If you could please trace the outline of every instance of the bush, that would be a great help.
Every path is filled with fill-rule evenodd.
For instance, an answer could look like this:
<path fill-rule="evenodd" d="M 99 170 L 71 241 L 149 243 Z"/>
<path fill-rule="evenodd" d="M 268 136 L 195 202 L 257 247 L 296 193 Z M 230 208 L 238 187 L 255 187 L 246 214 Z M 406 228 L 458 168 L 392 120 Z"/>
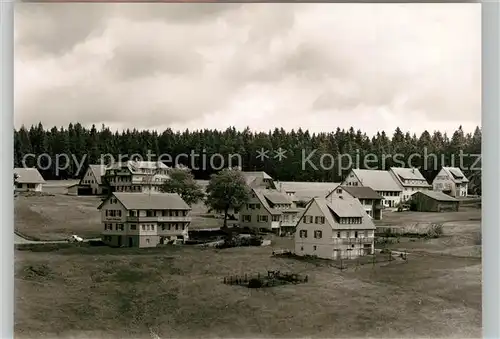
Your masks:
<path fill-rule="evenodd" d="M 253 278 L 249 280 L 248 285 L 249 288 L 259 288 L 263 286 L 262 281 L 258 279 L 254 278 Z"/>
<path fill-rule="evenodd" d="M 433 238 L 437 238 L 443 235 L 443 225 L 441 224 L 431 224 L 429 227 L 429 228 L 426 235 L 429 237 Z"/>

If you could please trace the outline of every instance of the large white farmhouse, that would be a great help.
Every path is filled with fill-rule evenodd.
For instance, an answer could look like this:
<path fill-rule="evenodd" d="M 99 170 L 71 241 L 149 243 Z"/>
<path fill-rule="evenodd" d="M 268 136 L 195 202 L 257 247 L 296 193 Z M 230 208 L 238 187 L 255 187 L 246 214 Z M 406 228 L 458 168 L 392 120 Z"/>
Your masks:
<path fill-rule="evenodd" d="M 191 221 L 189 214 L 191 209 L 177 193 L 146 193 L 114 192 L 105 199 L 98 208 L 101 212 L 101 218 L 103 226 L 102 237 L 103 241 L 110 246 L 121 247 L 152 247 L 172 241 L 183 241 L 188 239 L 188 227 Z"/>
<path fill-rule="evenodd" d="M 342 183 L 343 186 L 363 186 L 372 188 L 377 193 L 383 197 L 382 203 L 385 207 L 392 208 L 396 207 L 401 202 L 402 190 L 395 178 L 388 171 L 380 170 L 352 169 Z"/>
<path fill-rule="evenodd" d="M 468 194 L 468 187 L 469 181 L 460 169 L 456 167 L 443 167 L 437 175 L 433 181 L 432 185 L 434 190 L 442 192 L 454 197 L 466 197 Z"/>
<path fill-rule="evenodd" d="M 363 207 L 357 199 L 349 199 L 332 198 L 328 200 L 324 198 L 314 198 L 308 205 L 296 227 L 295 238 L 295 253 L 301 256 L 308 255 L 315 256 L 326 259 L 338 259 L 342 258 L 351 259 L 365 255 L 373 254 L 374 248 L 374 236 L 375 226 L 372 220 L 366 213 Z"/>
<path fill-rule="evenodd" d="M 401 201 L 405 202 L 409 200 L 413 194 L 419 191 L 427 191 L 432 190 L 432 185 L 430 185 L 417 168 L 407 168 L 391 167 L 389 172 L 391 173 L 400 186 L 402 190 L 402 194 Z"/>

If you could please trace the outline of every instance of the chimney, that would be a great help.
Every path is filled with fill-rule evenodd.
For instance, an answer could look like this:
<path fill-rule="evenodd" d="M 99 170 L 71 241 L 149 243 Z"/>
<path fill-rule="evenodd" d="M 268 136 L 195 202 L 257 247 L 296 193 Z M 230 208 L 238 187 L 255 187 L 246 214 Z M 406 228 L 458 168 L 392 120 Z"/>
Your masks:
<path fill-rule="evenodd" d="M 414 174 L 415 173 L 415 169 L 413 167 L 412 169 L 412 173 Z"/>

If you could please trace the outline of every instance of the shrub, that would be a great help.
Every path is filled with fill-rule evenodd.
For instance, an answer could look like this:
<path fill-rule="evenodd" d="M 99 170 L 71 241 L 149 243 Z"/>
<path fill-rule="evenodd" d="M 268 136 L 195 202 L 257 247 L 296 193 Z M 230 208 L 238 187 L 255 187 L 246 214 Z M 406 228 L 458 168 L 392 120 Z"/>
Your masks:
<path fill-rule="evenodd" d="M 434 224 L 434 223 L 429 226 L 426 236 L 427 235 L 428 237 L 437 238 L 443 235 L 443 225 L 441 224 Z"/>
<path fill-rule="evenodd" d="M 248 285 L 249 288 L 259 288 L 263 285 L 261 280 L 254 278 L 253 278 L 249 280 Z"/>

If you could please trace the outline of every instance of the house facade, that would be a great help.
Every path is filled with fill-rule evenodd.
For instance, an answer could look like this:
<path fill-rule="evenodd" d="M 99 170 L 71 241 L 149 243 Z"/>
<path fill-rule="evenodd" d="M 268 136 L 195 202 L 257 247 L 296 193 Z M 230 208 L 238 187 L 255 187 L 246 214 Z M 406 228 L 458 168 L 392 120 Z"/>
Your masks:
<path fill-rule="evenodd" d="M 410 203 L 412 210 L 422 212 L 454 212 L 458 211 L 459 207 L 459 202 L 457 199 L 439 191 L 420 191 L 412 195 Z"/>
<path fill-rule="evenodd" d="M 407 168 L 391 167 L 389 172 L 393 176 L 400 186 L 402 190 L 402 194 L 401 201 L 405 202 L 409 201 L 412 195 L 417 192 L 421 191 L 425 191 L 432 190 L 432 185 L 429 184 L 418 169 L 414 168 Z"/>
<path fill-rule="evenodd" d="M 20 192 L 25 192 L 29 191 L 36 192 L 42 192 L 45 181 L 39 172 L 36 168 L 14 168 L 14 181 L 15 191 Z"/>
<path fill-rule="evenodd" d="M 68 187 L 68 194 L 73 195 L 104 195 L 108 194 L 109 189 L 107 184 L 104 182 L 102 178 L 106 171 L 106 165 L 89 165 L 84 175 L 78 184 Z"/>
<path fill-rule="evenodd" d="M 468 189 L 469 181 L 460 169 L 456 167 L 443 167 L 434 179 L 432 183 L 433 190 L 442 192 L 456 198 L 461 197 L 468 197 Z"/>
<path fill-rule="evenodd" d="M 296 227 L 295 238 L 295 253 L 300 256 L 310 255 L 325 259 L 353 259 L 360 256 L 369 255 L 374 253 L 374 236 L 375 226 L 370 217 L 366 213 L 360 202 L 355 199 L 345 200 L 336 197 L 330 200 L 323 198 L 314 198 L 309 204 Z"/>
<path fill-rule="evenodd" d="M 105 199 L 98 208 L 101 212 L 101 221 L 103 225 L 102 238 L 104 243 L 110 246 L 117 247 L 154 247 L 160 244 L 164 244 L 174 241 L 184 241 L 188 239 L 188 227 L 191 221 L 189 214 L 191 209 L 177 193 L 146 193 L 114 192 Z"/>
<path fill-rule="evenodd" d="M 252 188 L 250 198 L 246 205 L 241 208 L 239 212 L 239 216 L 240 226 L 256 229 L 263 231 L 273 232 L 279 234 L 293 233 L 299 218 L 300 209 L 297 209 L 289 196 L 277 190 Z"/>
<path fill-rule="evenodd" d="M 356 187 L 360 186 L 373 188 L 372 189 L 383 198 L 382 202 L 382 206 L 386 208 L 396 208 L 401 201 L 402 195 L 402 189 L 389 171 L 360 169 L 352 169 L 350 172 L 341 184 L 343 186 L 352 186 Z"/>
<path fill-rule="evenodd" d="M 374 220 L 382 220 L 382 203 L 383 197 L 381 196 L 369 187 L 359 186 L 342 186 L 340 185 L 325 197 L 329 201 L 335 198 L 340 199 L 357 199 L 361 204 L 366 213 Z"/>
<path fill-rule="evenodd" d="M 116 164 L 107 167 L 104 177 L 105 182 L 109 185 L 111 192 L 137 192 L 135 193 L 161 192 L 161 187 L 169 177 L 168 173 L 169 167 L 160 162 L 146 161 L 129 161 Z"/>

